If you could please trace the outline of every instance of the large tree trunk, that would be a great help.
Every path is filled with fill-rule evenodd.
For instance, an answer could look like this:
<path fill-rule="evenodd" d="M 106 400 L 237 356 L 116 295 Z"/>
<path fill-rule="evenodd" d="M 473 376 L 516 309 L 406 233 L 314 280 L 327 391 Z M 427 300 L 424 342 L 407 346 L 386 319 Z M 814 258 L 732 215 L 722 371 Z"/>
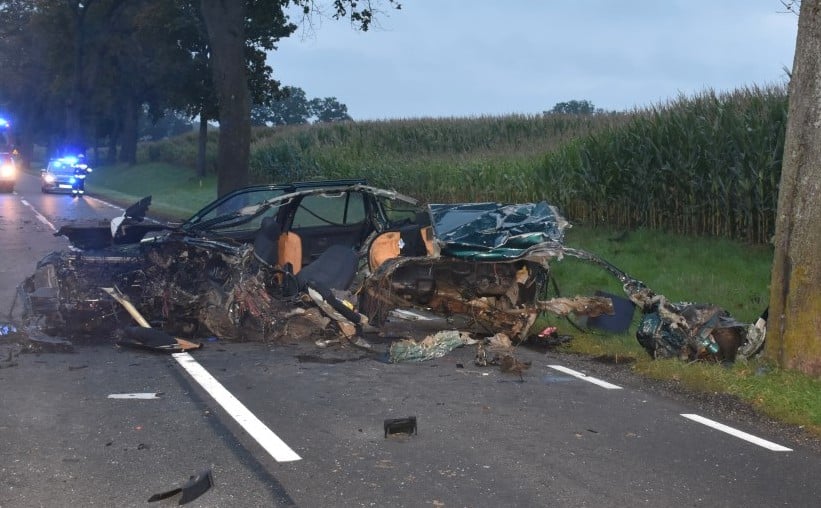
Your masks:
<path fill-rule="evenodd" d="M 120 130 L 119 125 L 115 125 L 111 130 L 108 136 L 107 145 L 106 163 L 110 165 L 115 164 L 117 160 L 119 135 Z"/>
<path fill-rule="evenodd" d="M 203 179 L 206 175 L 206 156 L 208 125 L 205 115 L 205 108 L 202 108 L 200 114 L 198 141 L 197 173 L 200 179 Z"/>
<path fill-rule="evenodd" d="M 129 91 L 124 103 L 123 110 L 121 145 L 119 160 L 130 165 L 136 164 L 136 159 L 138 135 L 138 120 L 140 107 L 134 94 L 133 91 Z"/>
<path fill-rule="evenodd" d="M 244 50 L 245 46 L 244 21 L 245 15 L 245 0 L 201 0 L 202 11 L 209 36 L 213 79 L 217 94 L 219 106 L 219 139 L 217 165 L 218 176 L 217 195 L 221 196 L 237 188 L 247 185 L 249 180 L 248 170 L 250 146 L 250 107 Z"/>
<path fill-rule="evenodd" d="M 783 367 L 796 369 L 821 378 L 821 100 L 821 4 L 821 0 L 803 0 L 801 4 L 796 50 L 790 86 L 789 111 L 776 221 L 775 252 L 772 275 L 766 351 L 766 355 Z"/>
<path fill-rule="evenodd" d="M 74 17 L 73 56 L 73 73 L 70 78 L 70 87 L 69 96 L 66 103 L 66 123 L 65 127 L 66 133 L 64 142 L 69 150 L 84 152 L 86 147 L 84 142 L 81 124 L 81 116 L 85 97 L 82 88 L 84 70 L 85 50 L 84 23 L 86 11 L 84 6 L 75 7 Z"/>

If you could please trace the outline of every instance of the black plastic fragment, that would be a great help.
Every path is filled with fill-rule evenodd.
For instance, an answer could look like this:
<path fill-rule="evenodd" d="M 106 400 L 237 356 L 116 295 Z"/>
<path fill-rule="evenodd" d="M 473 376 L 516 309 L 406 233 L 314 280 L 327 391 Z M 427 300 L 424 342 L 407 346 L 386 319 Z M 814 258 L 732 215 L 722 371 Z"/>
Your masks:
<path fill-rule="evenodd" d="M 191 476 L 187 482 L 180 487 L 164 492 L 152 495 L 147 502 L 154 502 L 169 498 L 181 492 L 183 492 L 178 504 L 181 505 L 185 504 L 196 499 L 208 490 L 213 486 L 213 479 L 211 470 L 207 469 L 202 471 L 195 476 Z"/>
<path fill-rule="evenodd" d="M 411 435 L 414 434 L 418 434 L 417 427 L 417 420 L 415 416 L 410 416 L 410 417 L 387 419 L 384 420 L 384 434 L 386 438 L 390 434 L 403 433 Z"/>
<path fill-rule="evenodd" d="M 166 352 L 178 352 L 180 348 L 175 338 L 163 331 L 158 329 L 133 326 L 123 328 L 124 337 L 116 342 L 121 346 L 128 346 Z"/>
<path fill-rule="evenodd" d="M 122 328 L 122 336 L 116 343 L 117 345 L 150 350 L 165 353 L 173 353 L 201 348 L 202 344 L 188 341 L 184 339 L 174 337 L 159 329 L 134 326 Z"/>

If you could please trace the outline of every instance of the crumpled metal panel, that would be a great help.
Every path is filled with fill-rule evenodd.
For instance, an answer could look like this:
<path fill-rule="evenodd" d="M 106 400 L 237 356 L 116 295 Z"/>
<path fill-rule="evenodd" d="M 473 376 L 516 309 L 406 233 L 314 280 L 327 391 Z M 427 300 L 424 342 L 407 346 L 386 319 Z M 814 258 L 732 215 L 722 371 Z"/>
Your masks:
<path fill-rule="evenodd" d="M 564 240 L 564 231 L 569 225 L 554 207 L 544 202 L 519 204 L 482 203 L 460 204 L 428 204 L 436 239 L 443 254 L 465 259 L 480 258 L 484 260 L 499 260 L 516 258 L 521 255 L 529 248 L 544 242 L 562 244 Z"/>

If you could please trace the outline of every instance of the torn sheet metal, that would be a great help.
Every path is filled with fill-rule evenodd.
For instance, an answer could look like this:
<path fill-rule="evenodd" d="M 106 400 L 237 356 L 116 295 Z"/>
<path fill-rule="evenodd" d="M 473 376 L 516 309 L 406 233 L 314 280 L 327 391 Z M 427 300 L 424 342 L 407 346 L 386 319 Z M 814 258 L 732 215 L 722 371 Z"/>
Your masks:
<path fill-rule="evenodd" d="M 555 208 L 544 202 L 505 205 L 497 203 L 444 204 L 430 204 L 429 208 L 436 239 L 442 247 L 442 252 L 458 258 L 471 259 L 479 257 L 489 260 L 498 260 L 521 256 L 523 250 L 547 242 L 561 244 L 564 240 L 564 230 L 570 225 L 561 216 Z"/>
<path fill-rule="evenodd" d="M 596 264 L 612 274 L 623 284 L 624 291 L 630 301 L 636 305 L 643 315 L 636 333 L 637 340 L 653 358 L 679 358 L 685 360 L 707 359 L 732 362 L 737 358 L 749 358 L 762 351 L 766 329 L 766 313 L 757 324 L 748 324 L 737 321 L 724 309 L 714 304 L 683 302 L 671 302 L 663 295 L 658 294 L 641 282 L 593 254 L 582 250 L 565 248 L 565 254 Z"/>
<path fill-rule="evenodd" d="M 211 203 L 179 226 L 143 224 L 150 198 L 143 199 L 110 224 L 60 228 L 77 249 L 48 254 L 22 285 L 27 325 L 49 335 L 72 337 L 115 334 L 130 345 L 151 346 L 153 338 L 127 336 L 134 315 L 104 288 L 116 288 L 151 328 L 172 338 L 218 337 L 227 341 L 273 341 L 308 338 L 318 344 L 367 344 L 361 336 L 370 333 L 419 339 L 452 329 L 480 337 L 503 333 L 516 343 L 528 339 L 539 315 L 546 312 L 561 316 L 597 316 L 614 314 L 612 299 L 605 296 L 542 299 L 552 263 L 568 255 L 600 266 L 620 280 L 627 295 L 644 315 L 637 338 L 653 357 L 679 356 L 727 359 L 755 354 L 764 338 L 763 328 L 744 326 L 719 307 L 670 302 L 609 263 L 588 252 L 563 246 L 566 222 L 549 203 L 502 204 L 496 203 L 438 204 L 416 209 L 414 200 L 391 191 L 369 187 L 362 181 L 330 181 L 241 188 Z M 347 215 L 335 218 L 327 215 L 334 206 L 346 211 L 350 203 L 360 203 L 363 221 L 349 225 Z M 181 347 L 171 342 L 158 347 Z M 372 253 L 379 245 L 387 250 Z"/>

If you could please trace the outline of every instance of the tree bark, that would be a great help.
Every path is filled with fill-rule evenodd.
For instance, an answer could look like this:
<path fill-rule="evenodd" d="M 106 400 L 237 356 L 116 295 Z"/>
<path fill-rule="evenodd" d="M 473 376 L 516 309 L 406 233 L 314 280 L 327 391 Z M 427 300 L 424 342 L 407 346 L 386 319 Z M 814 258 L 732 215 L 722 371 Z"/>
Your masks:
<path fill-rule="evenodd" d="M 244 25 L 246 8 L 244 0 L 201 0 L 202 13 L 209 35 L 213 81 L 217 93 L 219 113 L 219 134 L 217 164 L 217 195 L 221 196 L 237 188 L 247 185 L 249 181 L 250 128 L 250 106 L 245 57 L 245 40 Z"/>
<path fill-rule="evenodd" d="M 198 142 L 197 173 L 200 179 L 204 178 L 206 175 L 206 165 L 208 124 L 205 115 L 205 108 L 202 108 L 200 115 Z"/>
<path fill-rule="evenodd" d="M 137 100 L 133 91 L 129 90 L 124 102 L 121 141 L 121 147 L 119 156 L 119 160 L 130 165 L 136 164 L 136 159 L 138 135 L 138 121 L 140 105 Z"/>
<path fill-rule="evenodd" d="M 767 330 L 766 356 L 786 368 L 796 369 L 816 377 L 821 377 L 821 59 L 821 0 L 803 0 L 801 4 L 795 56 L 790 84 L 788 120 L 776 218 L 775 251 L 772 274 L 769 316 Z"/>
<path fill-rule="evenodd" d="M 74 7 L 73 57 L 73 72 L 70 78 L 70 87 L 69 96 L 66 103 L 66 132 L 64 142 L 71 150 L 84 152 L 86 148 L 82 133 L 81 118 L 85 96 L 82 87 L 84 73 L 85 51 L 85 24 L 86 6 Z"/>

